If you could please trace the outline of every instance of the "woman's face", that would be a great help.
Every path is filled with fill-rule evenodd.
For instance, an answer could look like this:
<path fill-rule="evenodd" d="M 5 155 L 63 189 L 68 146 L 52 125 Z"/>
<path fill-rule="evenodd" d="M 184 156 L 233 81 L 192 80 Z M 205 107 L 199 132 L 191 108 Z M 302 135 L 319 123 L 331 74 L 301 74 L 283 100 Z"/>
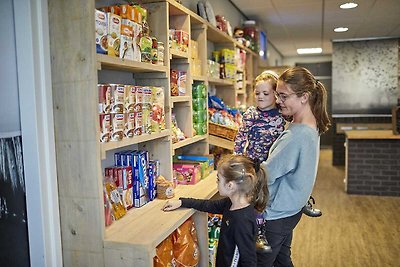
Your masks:
<path fill-rule="evenodd" d="M 290 87 L 290 86 L 285 83 L 281 81 L 278 81 L 276 91 L 276 103 L 280 105 L 281 111 L 284 116 L 292 116 L 296 114 L 297 112 L 301 111 L 302 107 L 301 101 L 301 97 L 298 97 Z"/>
<path fill-rule="evenodd" d="M 254 92 L 255 96 L 256 104 L 259 109 L 265 111 L 265 110 L 269 110 L 273 108 L 275 108 L 275 97 L 273 88 L 271 84 L 267 81 L 263 81 L 256 84 Z"/>

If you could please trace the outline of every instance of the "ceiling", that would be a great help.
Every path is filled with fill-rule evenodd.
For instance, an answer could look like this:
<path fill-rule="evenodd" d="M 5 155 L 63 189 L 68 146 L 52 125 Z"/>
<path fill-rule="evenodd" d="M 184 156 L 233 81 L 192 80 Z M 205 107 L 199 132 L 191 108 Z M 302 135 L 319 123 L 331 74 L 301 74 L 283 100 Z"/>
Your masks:
<path fill-rule="evenodd" d="M 332 54 L 332 40 L 373 38 L 390 37 L 400 37 L 400 0 L 352 0 L 358 4 L 357 8 L 344 10 L 339 8 L 340 4 L 352 1 L 348 0 L 337 1 L 339 0 L 230 0 L 250 19 L 255 19 L 262 29 L 266 30 L 268 40 L 279 52 L 283 57 L 298 56 L 295 49 L 302 48 L 321 47 L 323 56 Z M 337 27 L 348 27 L 349 31 L 342 33 L 337 33 L 332 30 Z"/>

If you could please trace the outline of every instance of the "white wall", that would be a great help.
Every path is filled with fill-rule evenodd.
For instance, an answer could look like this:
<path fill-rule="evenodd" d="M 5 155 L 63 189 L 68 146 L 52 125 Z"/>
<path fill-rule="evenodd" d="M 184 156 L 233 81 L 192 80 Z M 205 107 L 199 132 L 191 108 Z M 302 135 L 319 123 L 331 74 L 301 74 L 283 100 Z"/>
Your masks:
<path fill-rule="evenodd" d="M 1 83 L 0 88 L 0 98 L 2 102 L 0 105 L 0 137 L 7 137 L 19 135 L 21 129 L 20 125 L 18 89 L 16 58 L 15 37 L 14 28 L 15 30 L 13 11 L 13 0 L 2 0 L 0 3 L 0 31 L 2 34 L 2 38 L 0 38 L 0 45 L 1 49 L 0 58 L 1 65 L 0 66 L 0 79 Z"/>

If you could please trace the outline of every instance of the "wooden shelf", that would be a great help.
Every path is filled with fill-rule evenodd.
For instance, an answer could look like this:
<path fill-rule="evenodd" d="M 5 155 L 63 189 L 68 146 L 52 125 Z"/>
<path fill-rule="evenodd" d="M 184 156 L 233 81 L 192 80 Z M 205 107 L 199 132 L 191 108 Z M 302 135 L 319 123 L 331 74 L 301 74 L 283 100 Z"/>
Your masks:
<path fill-rule="evenodd" d="M 199 76 L 191 75 L 192 80 L 195 81 L 201 81 L 205 82 L 207 81 L 207 77 L 205 76 Z"/>
<path fill-rule="evenodd" d="M 173 149 L 175 150 L 182 147 L 198 142 L 203 140 L 207 139 L 207 135 L 197 135 L 191 138 L 188 138 L 177 143 L 173 144 Z"/>
<path fill-rule="evenodd" d="M 228 43 L 234 45 L 235 41 L 232 37 L 227 34 L 228 33 L 223 32 L 216 27 L 211 24 L 212 23 L 206 22 L 205 23 L 207 26 L 207 39 L 212 42 L 217 43 Z"/>
<path fill-rule="evenodd" d="M 189 56 L 188 52 L 183 52 L 178 50 L 172 49 L 170 49 L 170 54 L 172 58 L 187 59 L 189 58 Z"/>
<path fill-rule="evenodd" d="M 232 85 L 235 83 L 231 80 L 218 79 L 216 78 L 208 77 L 208 82 L 212 84 L 224 86 L 224 85 L 227 86 Z"/>
<path fill-rule="evenodd" d="M 170 136 L 170 131 L 171 130 L 167 129 L 160 132 L 161 133 L 144 134 L 130 138 L 126 138 L 120 141 L 110 141 L 105 143 L 101 143 L 101 159 L 105 159 L 107 150 L 108 151 L 117 149 L 125 147 L 136 144 L 150 141 L 165 137 Z"/>
<path fill-rule="evenodd" d="M 246 91 L 242 89 L 238 90 L 236 90 L 236 93 L 239 94 L 246 94 Z"/>
<path fill-rule="evenodd" d="M 107 250 L 114 251 L 116 250 L 127 253 L 138 253 L 149 251 L 151 257 L 155 255 L 155 248 L 176 229 L 191 216 L 196 212 L 192 209 L 182 208 L 169 212 L 161 211 L 166 201 L 157 199 L 142 207 L 132 209 L 122 218 L 105 229 L 104 248 L 107 255 Z M 175 199 L 182 197 L 188 197 L 204 199 L 208 199 L 217 193 L 216 175 L 215 171 L 204 179 L 193 185 L 178 185 L 175 191 Z"/>
<path fill-rule="evenodd" d="M 172 98 L 171 96 L 171 101 L 172 105 L 170 106 L 173 106 L 173 103 L 182 102 L 189 102 L 191 100 L 191 96 L 173 96 Z"/>
<path fill-rule="evenodd" d="M 234 141 L 232 141 L 218 137 L 213 135 L 209 135 L 209 144 L 212 145 L 220 147 L 233 151 L 234 147 Z"/>
<path fill-rule="evenodd" d="M 96 54 L 97 59 L 99 66 L 100 64 L 100 69 L 121 70 L 133 72 L 159 72 L 166 73 L 168 69 L 167 68 L 166 66 L 158 65 L 149 63 L 132 61 L 106 55 L 100 54 Z"/>

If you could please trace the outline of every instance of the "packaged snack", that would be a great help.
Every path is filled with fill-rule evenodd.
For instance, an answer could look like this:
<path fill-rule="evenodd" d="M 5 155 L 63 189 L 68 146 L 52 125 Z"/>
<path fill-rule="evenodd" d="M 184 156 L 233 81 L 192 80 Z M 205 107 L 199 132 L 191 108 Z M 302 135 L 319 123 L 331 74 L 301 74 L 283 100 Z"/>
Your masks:
<path fill-rule="evenodd" d="M 173 245 L 173 254 L 177 264 L 176 266 L 183 267 L 193 266 L 197 266 L 199 262 L 200 257 L 200 253 L 198 245 L 197 233 L 192 218 L 187 219 L 181 226 L 176 229 L 172 235 Z"/>
<path fill-rule="evenodd" d="M 165 119 L 164 98 L 164 88 L 160 87 L 151 87 L 152 91 L 152 109 L 151 124 L 152 132 L 159 132 L 165 129 Z"/>
<path fill-rule="evenodd" d="M 111 96 L 110 113 L 123 113 L 124 109 L 125 88 L 126 87 L 122 84 L 110 84 L 111 92 Z"/>
<path fill-rule="evenodd" d="M 125 115 L 125 122 L 124 133 L 126 137 L 130 138 L 134 136 L 135 124 L 135 113 L 128 113 L 126 114 Z"/>
<path fill-rule="evenodd" d="M 177 83 L 178 89 L 178 95 L 181 96 L 185 96 L 186 94 L 186 71 L 178 71 L 178 79 Z"/>
<path fill-rule="evenodd" d="M 122 203 L 122 201 L 119 193 L 115 184 L 110 178 L 111 177 L 106 177 L 105 180 L 105 186 L 108 197 L 110 200 L 113 210 L 113 220 L 117 220 L 121 218 L 126 214 L 126 210 Z"/>
<path fill-rule="evenodd" d="M 200 166 L 196 164 L 185 164 L 173 163 L 173 168 L 175 176 L 176 174 L 177 179 L 177 183 L 180 184 L 186 185 L 190 184 L 192 185 L 197 183 L 201 178 L 201 173 Z"/>
<path fill-rule="evenodd" d="M 161 175 L 156 178 L 157 192 L 156 191 L 157 198 L 162 199 L 166 199 L 173 198 L 174 196 L 174 186 L 173 182 L 167 180 Z"/>
<path fill-rule="evenodd" d="M 156 251 L 156 256 L 154 257 L 153 264 L 154 267 L 170 267 L 175 266 L 175 262 L 173 256 L 173 248 L 172 237 L 170 234 L 165 240 L 161 242 L 161 244 L 157 246 Z"/>
<path fill-rule="evenodd" d="M 98 105 L 99 113 L 102 114 L 106 114 L 110 113 L 111 103 L 112 96 L 111 95 L 111 86 L 108 84 L 98 84 L 99 100 L 99 107 Z"/>
<path fill-rule="evenodd" d="M 120 51 L 120 42 L 121 22 L 121 17 L 115 14 L 111 13 L 107 13 L 108 21 L 108 32 L 107 36 L 108 48 L 108 55 L 113 56 L 119 57 Z"/>
<path fill-rule="evenodd" d="M 103 186 L 103 190 L 104 208 L 105 222 L 105 226 L 108 226 L 112 224 L 113 220 L 112 221 L 113 214 L 113 210 L 112 205 L 107 193 L 105 186 Z M 172 251 L 171 252 L 172 254 Z"/>
<path fill-rule="evenodd" d="M 123 113 L 120 113 L 116 114 L 112 114 L 111 117 L 111 140 L 114 141 L 119 141 L 123 139 L 124 135 L 125 117 Z"/>
<path fill-rule="evenodd" d="M 100 130 L 100 142 L 107 142 L 110 140 L 111 124 L 111 115 L 109 114 L 99 114 Z"/>
<path fill-rule="evenodd" d="M 95 16 L 96 46 L 96 52 L 102 54 L 107 54 L 108 46 L 107 40 L 108 22 L 107 17 L 107 13 L 97 10 L 95 10 Z"/>
<path fill-rule="evenodd" d="M 179 95 L 178 84 L 178 79 L 179 71 L 172 69 L 170 71 L 170 80 L 171 96 L 177 96 Z"/>

